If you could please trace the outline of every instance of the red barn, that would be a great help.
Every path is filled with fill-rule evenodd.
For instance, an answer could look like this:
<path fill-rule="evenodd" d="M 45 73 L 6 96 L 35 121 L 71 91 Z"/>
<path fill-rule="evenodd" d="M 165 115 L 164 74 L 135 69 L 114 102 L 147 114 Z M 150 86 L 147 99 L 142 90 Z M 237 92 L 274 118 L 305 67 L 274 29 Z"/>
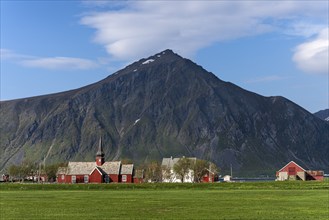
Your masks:
<path fill-rule="evenodd" d="M 278 171 L 276 172 L 276 176 L 278 181 L 291 180 L 301 180 L 305 181 L 310 180 L 318 180 L 322 181 L 323 179 L 323 171 L 314 171 L 306 170 L 293 161 L 290 162 Z"/>

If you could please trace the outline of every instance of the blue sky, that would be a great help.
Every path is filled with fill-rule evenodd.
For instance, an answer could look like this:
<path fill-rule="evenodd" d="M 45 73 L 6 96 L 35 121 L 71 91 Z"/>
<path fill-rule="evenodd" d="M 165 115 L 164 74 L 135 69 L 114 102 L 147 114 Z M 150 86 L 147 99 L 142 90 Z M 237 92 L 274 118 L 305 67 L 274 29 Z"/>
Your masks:
<path fill-rule="evenodd" d="M 245 89 L 266 96 L 284 96 L 311 112 L 328 108 L 328 22 L 329 6 L 327 1 L 7 1 L 1 0 L 1 100 L 7 100 L 47 94 L 78 88 L 100 80 L 138 59 L 149 56 L 166 49 L 171 49 L 184 57 L 189 58 L 225 81 L 229 81 Z"/>

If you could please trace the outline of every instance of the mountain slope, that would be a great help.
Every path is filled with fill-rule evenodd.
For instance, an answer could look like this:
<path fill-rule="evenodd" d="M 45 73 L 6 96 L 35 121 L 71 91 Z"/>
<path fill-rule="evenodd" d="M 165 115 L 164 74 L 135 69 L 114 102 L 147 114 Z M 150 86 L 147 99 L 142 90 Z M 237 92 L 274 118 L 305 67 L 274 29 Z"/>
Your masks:
<path fill-rule="evenodd" d="M 326 169 L 329 165 L 329 139 L 328 135 L 329 125 L 290 101 L 282 97 L 264 97 L 244 90 L 230 83 L 222 81 L 196 64 L 175 54 L 169 49 L 146 59 L 143 59 L 130 65 L 99 82 L 76 90 L 51 95 L 1 102 L 0 115 L 1 120 L 0 131 L 1 138 L 0 161 L 0 170 L 13 163 L 20 162 L 26 158 L 39 162 L 45 158 L 48 164 L 57 161 L 94 160 L 98 138 L 102 136 L 106 160 L 113 160 L 127 158 L 133 159 L 136 163 L 173 156 L 195 156 L 213 161 L 225 170 L 232 164 L 235 169 L 245 173 L 252 172 L 259 173 L 279 168 L 292 159 L 306 168 Z"/>
<path fill-rule="evenodd" d="M 319 112 L 314 113 L 315 116 L 319 118 L 328 122 L 329 122 L 329 109 L 324 109 L 326 110 L 317 111 Z"/>

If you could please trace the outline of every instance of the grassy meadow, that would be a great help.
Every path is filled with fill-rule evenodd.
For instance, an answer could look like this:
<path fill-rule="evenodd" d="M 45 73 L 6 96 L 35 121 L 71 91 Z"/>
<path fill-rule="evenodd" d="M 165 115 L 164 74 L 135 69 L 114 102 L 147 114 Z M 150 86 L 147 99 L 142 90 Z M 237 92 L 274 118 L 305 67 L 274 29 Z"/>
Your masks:
<path fill-rule="evenodd" d="M 100 184 L 80 184 L 70 185 L 48 184 L 0 184 L 0 202 L 1 208 L 0 219 L 288 219 L 328 219 L 329 213 L 329 182 L 264 182 L 262 183 L 225 183 L 203 184 Z"/>

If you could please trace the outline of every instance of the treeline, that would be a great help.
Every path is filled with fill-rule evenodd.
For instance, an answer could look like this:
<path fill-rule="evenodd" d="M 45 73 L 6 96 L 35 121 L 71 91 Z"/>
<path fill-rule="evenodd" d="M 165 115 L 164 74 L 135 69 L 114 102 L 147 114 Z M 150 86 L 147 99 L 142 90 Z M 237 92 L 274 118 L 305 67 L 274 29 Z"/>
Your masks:
<path fill-rule="evenodd" d="M 203 177 L 207 174 L 211 173 L 211 174 L 215 176 L 219 173 L 219 169 L 214 163 L 204 160 L 198 159 L 194 160 L 184 157 L 179 159 L 177 163 L 175 163 L 173 167 L 163 166 L 157 161 L 152 162 L 143 164 L 136 169 L 144 170 L 144 182 L 162 182 L 163 179 L 168 179 L 170 183 L 175 178 L 177 178 L 184 182 L 184 178 L 192 171 L 193 172 L 194 182 L 201 182 Z"/>
<path fill-rule="evenodd" d="M 182 182 L 184 182 L 184 178 L 192 172 L 193 174 L 194 182 L 201 182 L 203 177 L 207 174 L 209 175 L 209 173 L 214 176 L 218 174 L 219 168 L 215 164 L 208 161 L 198 159 L 194 160 L 184 157 L 179 159 L 177 163 L 175 163 L 173 167 L 162 166 L 162 165 L 159 161 L 155 161 L 144 163 L 140 165 L 135 167 L 135 172 L 139 172 L 144 180 L 144 182 L 162 182 L 163 179 L 167 179 L 171 183 L 175 178 L 180 180 Z M 56 182 L 56 175 L 59 167 L 66 167 L 68 163 L 59 163 L 47 165 L 40 163 L 34 163 L 29 161 L 25 161 L 19 165 L 11 165 L 8 170 L 10 177 L 10 181 L 21 181 L 19 182 L 29 181 L 40 182 L 38 181 Z M 120 161 L 124 164 L 130 164 L 133 162 L 128 159 L 124 159 Z"/>
<path fill-rule="evenodd" d="M 24 161 L 19 165 L 11 165 L 8 170 L 8 173 L 10 177 L 9 180 L 12 181 L 18 181 L 22 182 L 27 181 L 34 181 L 38 182 L 41 180 L 49 182 L 55 182 L 56 180 L 56 176 L 58 168 L 59 167 L 63 166 L 67 166 L 67 163 L 58 163 L 54 164 L 46 165 L 39 163 L 34 163 L 30 161 Z"/>

